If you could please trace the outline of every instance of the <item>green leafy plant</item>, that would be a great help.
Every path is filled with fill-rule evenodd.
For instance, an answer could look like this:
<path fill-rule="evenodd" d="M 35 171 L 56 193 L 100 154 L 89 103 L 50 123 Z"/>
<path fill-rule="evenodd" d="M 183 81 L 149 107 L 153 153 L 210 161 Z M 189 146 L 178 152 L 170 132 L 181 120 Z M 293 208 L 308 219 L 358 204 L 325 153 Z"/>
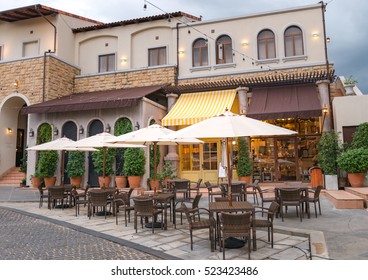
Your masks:
<path fill-rule="evenodd" d="M 21 157 L 20 164 L 20 172 L 26 173 L 27 171 L 27 165 L 28 155 L 27 151 L 25 151 L 23 157 L 22 159 Z"/>
<path fill-rule="evenodd" d="M 75 177 L 83 176 L 85 172 L 85 153 L 81 151 L 72 151 L 68 152 L 68 159 L 65 172 L 68 174 L 69 178 L 77 178 Z"/>
<path fill-rule="evenodd" d="M 358 148 L 363 147 L 368 148 L 368 122 L 366 122 L 360 124 L 355 132 L 354 132 L 352 141 L 351 146 L 353 148 Z"/>
<path fill-rule="evenodd" d="M 166 160 L 165 162 L 164 160 L 163 170 L 158 175 L 160 180 L 166 179 L 166 178 L 170 179 L 175 178 L 175 174 L 176 170 L 175 169 L 172 165 L 172 162 L 168 160 Z"/>
<path fill-rule="evenodd" d="M 344 80 L 344 84 L 347 85 L 352 85 L 358 83 L 358 81 L 354 79 L 352 75 L 351 75 L 346 79 Z"/>
<path fill-rule="evenodd" d="M 341 153 L 337 158 L 337 162 L 340 168 L 344 170 L 348 173 L 364 173 L 368 171 L 368 148 L 360 147 L 362 148 L 351 148 Z"/>
<path fill-rule="evenodd" d="M 98 148 L 98 151 L 96 151 L 92 153 L 92 157 L 93 165 L 99 176 L 103 176 L 104 172 L 104 158 L 103 154 L 104 154 L 103 148 Z M 106 151 L 105 171 L 105 175 L 108 176 L 114 174 L 113 165 L 114 160 L 115 156 L 115 151 L 116 150 L 107 148 Z"/>
<path fill-rule="evenodd" d="M 117 136 L 125 134 L 131 132 L 133 129 L 131 121 L 127 118 L 121 118 L 116 121 L 116 122 L 114 126 L 114 135 Z M 125 176 L 124 171 L 124 154 L 126 149 L 124 148 L 117 148 L 116 151 L 116 155 L 115 160 L 116 164 L 115 169 L 115 174 L 118 176 Z"/>
<path fill-rule="evenodd" d="M 127 148 L 124 154 L 124 172 L 126 176 L 143 176 L 145 173 L 145 169 L 146 159 L 144 151 L 142 148 Z"/>
<path fill-rule="evenodd" d="M 39 158 L 37 168 L 37 170 L 41 177 L 39 178 L 52 177 L 56 174 L 55 173 L 57 166 L 58 159 L 58 155 L 57 151 L 41 151 L 39 154 Z"/>
<path fill-rule="evenodd" d="M 239 177 L 247 176 L 251 176 L 253 169 L 253 161 L 251 157 L 250 159 L 249 152 L 249 147 L 248 142 L 246 139 L 242 138 L 238 138 L 238 159 L 236 167 L 237 167 L 237 173 Z"/>
<path fill-rule="evenodd" d="M 149 148 L 150 152 L 150 178 L 154 178 L 154 146 L 152 145 L 151 144 Z M 159 146 L 156 146 L 156 170 L 157 172 L 157 168 L 160 162 L 160 159 L 161 155 Z"/>
<path fill-rule="evenodd" d="M 319 167 L 320 167 L 325 175 L 337 175 L 337 162 L 336 164 L 337 157 L 341 151 L 340 146 L 338 135 L 333 129 L 329 132 L 323 132 L 321 137 L 318 143 L 318 154 L 317 158 Z"/>

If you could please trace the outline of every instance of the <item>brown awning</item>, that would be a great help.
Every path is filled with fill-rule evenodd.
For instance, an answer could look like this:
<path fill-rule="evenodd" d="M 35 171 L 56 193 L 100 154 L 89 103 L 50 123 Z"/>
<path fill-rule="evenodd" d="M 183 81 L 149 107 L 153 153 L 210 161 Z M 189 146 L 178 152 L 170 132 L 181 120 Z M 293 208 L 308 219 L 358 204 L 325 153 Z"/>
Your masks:
<path fill-rule="evenodd" d="M 32 105 L 22 108 L 21 113 L 23 114 L 38 113 L 54 113 L 58 112 L 81 111 L 97 109 L 106 109 L 128 107 L 135 106 L 142 97 L 143 97 L 161 90 L 162 86 L 149 86 L 145 87 L 142 87 L 123 89 L 104 91 L 88 92 L 70 95 L 51 100 L 45 102 Z"/>
<path fill-rule="evenodd" d="M 322 107 L 319 98 L 316 86 L 315 85 L 307 84 L 308 85 L 285 86 L 279 87 L 259 88 L 253 89 L 253 93 L 247 114 L 247 117 L 249 117 L 261 120 L 268 120 L 280 118 L 301 118 L 321 116 L 322 114 Z"/>

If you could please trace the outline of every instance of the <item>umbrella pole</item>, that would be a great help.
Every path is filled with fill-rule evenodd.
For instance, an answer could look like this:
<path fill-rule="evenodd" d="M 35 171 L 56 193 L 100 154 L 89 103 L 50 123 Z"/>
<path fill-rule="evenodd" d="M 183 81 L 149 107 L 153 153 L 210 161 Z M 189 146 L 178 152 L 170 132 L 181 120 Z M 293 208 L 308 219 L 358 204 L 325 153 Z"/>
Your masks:
<path fill-rule="evenodd" d="M 231 183 L 232 169 L 230 163 L 230 151 L 229 142 L 229 138 L 226 138 L 226 153 L 227 157 L 228 173 L 228 191 L 229 205 L 232 206 L 232 200 Z"/>
<path fill-rule="evenodd" d="M 106 165 L 106 147 L 103 147 L 103 187 L 105 187 L 105 181 Z"/>
<path fill-rule="evenodd" d="M 154 154 L 153 152 L 154 156 L 154 194 L 156 194 L 156 184 L 157 172 L 156 159 L 157 155 L 156 154 L 156 150 L 157 142 L 154 142 L 153 146 L 154 150 Z"/>
<path fill-rule="evenodd" d="M 61 182 L 61 186 L 64 186 L 64 170 L 65 154 L 65 150 L 62 150 L 61 153 L 61 179 L 60 177 Z"/>

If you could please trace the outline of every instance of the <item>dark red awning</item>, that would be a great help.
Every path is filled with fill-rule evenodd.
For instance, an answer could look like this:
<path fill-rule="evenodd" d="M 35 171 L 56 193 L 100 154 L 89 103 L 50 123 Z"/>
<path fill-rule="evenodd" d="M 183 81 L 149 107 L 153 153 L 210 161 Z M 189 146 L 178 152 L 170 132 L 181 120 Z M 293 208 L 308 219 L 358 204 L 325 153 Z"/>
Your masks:
<path fill-rule="evenodd" d="M 80 93 L 62 97 L 44 102 L 28 106 L 21 109 L 21 114 L 40 113 L 55 113 L 60 112 L 81 111 L 99 109 L 106 109 L 128 107 L 136 105 L 142 97 L 143 97 L 161 90 L 162 86 L 149 86 L 145 87 L 139 87 L 135 88 L 101 91 Z"/>
<path fill-rule="evenodd" d="M 299 118 L 316 117 L 322 115 L 322 108 L 316 86 L 309 84 L 304 85 L 286 86 L 277 87 L 255 88 L 252 92 L 252 96 L 246 117 L 249 117 L 261 120 L 268 120 L 282 118 Z"/>

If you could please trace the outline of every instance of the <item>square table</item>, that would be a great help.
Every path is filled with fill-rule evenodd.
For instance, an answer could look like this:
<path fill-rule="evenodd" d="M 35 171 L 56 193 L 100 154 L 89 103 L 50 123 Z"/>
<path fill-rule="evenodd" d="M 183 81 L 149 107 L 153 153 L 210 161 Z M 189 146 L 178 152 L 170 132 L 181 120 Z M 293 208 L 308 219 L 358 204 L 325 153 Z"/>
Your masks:
<path fill-rule="evenodd" d="M 252 204 L 247 201 L 233 201 L 231 206 L 228 201 L 224 201 L 226 202 L 210 202 L 209 204 L 209 208 L 210 214 L 213 218 L 215 212 L 216 213 L 216 217 L 220 212 L 234 212 L 247 211 L 251 211 L 252 213 L 252 231 L 253 247 L 253 251 L 257 251 L 256 237 L 255 216 L 255 208 Z"/>

